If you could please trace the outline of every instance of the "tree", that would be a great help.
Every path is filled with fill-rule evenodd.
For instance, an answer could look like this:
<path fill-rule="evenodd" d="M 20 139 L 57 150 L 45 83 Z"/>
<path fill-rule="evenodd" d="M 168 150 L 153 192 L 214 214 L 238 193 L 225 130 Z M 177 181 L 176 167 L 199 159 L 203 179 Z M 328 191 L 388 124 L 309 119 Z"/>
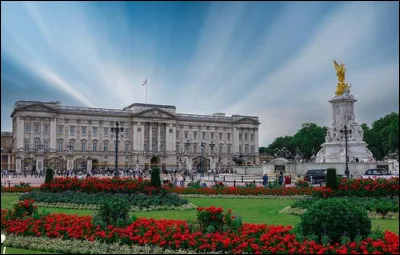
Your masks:
<path fill-rule="evenodd" d="M 309 158 L 313 155 L 313 149 L 315 153 L 319 151 L 323 142 L 324 144 L 325 138 L 325 134 L 328 128 L 319 126 L 314 123 L 303 123 L 301 129 L 297 131 L 297 132 L 292 138 L 291 142 L 294 147 L 299 149 L 301 154 L 306 158 Z"/>
<path fill-rule="evenodd" d="M 267 148 L 267 154 L 274 155 L 276 154 L 278 150 L 282 149 L 284 147 L 288 150 L 293 154 L 295 153 L 295 148 L 292 143 L 291 140 L 292 140 L 292 136 L 282 136 L 284 137 L 279 137 L 275 139 L 273 143 L 270 144 Z"/>
<path fill-rule="evenodd" d="M 373 154 L 376 159 L 380 160 L 390 153 L 398 151 L 399 145 L 399 113 L 393 112 L 377 120 L 372 123 L 372 128 L 369 128 L 365 123 L 360 126 L 363 128 L 364 134 L 364 141 L 368 144 L 368 148 Z"/>

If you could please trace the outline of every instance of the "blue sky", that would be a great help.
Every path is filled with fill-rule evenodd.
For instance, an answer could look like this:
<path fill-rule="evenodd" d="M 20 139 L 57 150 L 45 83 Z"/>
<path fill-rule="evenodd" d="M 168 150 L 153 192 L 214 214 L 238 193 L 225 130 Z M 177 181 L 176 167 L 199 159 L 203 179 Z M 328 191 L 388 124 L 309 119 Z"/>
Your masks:
<path fill-rule="evenodd" d="M 11 113 L 14 103 L 19 100 L 61 101 L 62 105 L 70 105 L 121 109 L 130 103 L 145 103 L 145 87 L 140 85 L 148 78 L 148 103 L 175 105 L 180 113 L 212 114 L 216 112 L 224 112 L 228 115 L 235 114 L 260 116 L 260 146 L 268 146 L 277 136 L 292 135 L 306 122 L 329 126 L 331 121 L 329 98 L 333 98 L 337 80 L 332 59 L 346 63 L 348 70 L 346 78 L 351 85 L 351 92 L 357 100 L 355 111 L 357 122 L 370 124 L 375 120 L 399 108 L 399 3 L 395 2 L 5 2 L 1 1 L 1 131 L 11 131 Z"/>

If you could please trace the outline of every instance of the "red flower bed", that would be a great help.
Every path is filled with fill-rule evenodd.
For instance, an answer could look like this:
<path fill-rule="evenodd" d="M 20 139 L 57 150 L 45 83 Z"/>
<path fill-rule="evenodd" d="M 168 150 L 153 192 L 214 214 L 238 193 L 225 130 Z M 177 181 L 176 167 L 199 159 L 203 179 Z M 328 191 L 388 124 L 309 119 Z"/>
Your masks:
<path fill-rule="evenodd" d="M 38 187 L 28 187 L 24 188 L 20 187 L 6 187 L 2 186 L 1 188 L 1 192 L 18 193 L 22 193 L 34 191 L 38 191 L 41 189 Z"/>
<path fill-rule="evenodd" d="M 399 177 L 392 177 L 394 178 L 386 179 L 381 178 L 375 179 L 342 179 L 340 182 L 339 188 L 337 192 L 337 196 L 338 195 L 369 197 L 374 197 L 395 196 L 399 196 Z"/>
<path fill-rule="evenodd" d="M 166 186 L 164 186 L 165 189 L 172 192 L 180 194 L 193 194 L 216 195 L 220 194 L 233 195 L 273 195 L 282 196 L 305 195 L 311 195 L 313 191 L 322 189 L 319 187 L 300 188 L 294 187 L 284 187 L 275 189 L 271 189 L 262 187 L 240 188 L 236 187 L 221 187 L 217 189 L 215 188 L 209 188 L 205 187 L 199 188 L 187 188 L 175 187 L 171 188 Z"/>
<path fill-rule="evenodd" d="M 150 186 L 151 184 L 149 180 L 135 179 L 127 177 L 123 178 L 115 177 L 117 178 L 106 178 L 90 177 L 83 179 L 79 179 L 75 177 L 70 178 L 63 177 L 59 178 L 56 178 L 49 183 L 45 183 L 40 186 L 40 190 L 47 192 L 63 192 L 69 190 L 84 192 L 89 193 L 101 192 L 120 193 L 151 193 L 155 188 Z"/>
<path fill-rule="evenodd" d="M 267 226 L 263 224 L 245 224 L 236 231 L 216 232 L 205 234 L 199 231 L 192 231 L 187 222 L 180 220 L 160 220 L 139 218 L 129 226 L 121 228 L 110 226 L 103 230 L 93 225 L 91 216 L 82 216 L 59 214 L 51 214 L 36 220 L 29 218 L 13 220 L 5 218 L 6 210 L 1 210 L 1 217 L 2 229 L 11 234 L 30 236 L 37 236 L 58 237 L 64 239 L 72 239 L 101 240 L 109 243 L 120 241 L 127 244 L 144 245 L 152 245 L 174 249 L 191 249 L 200 252 L 220 251 L 238 254 L 245 252 L 258 254 L 263 253 L 279 253 L 300 254 L 307 253 L 326 254 L 330 253 L 345 254 L 349 253 L 354 254 L 399 254 L 399 236 L 386 230 L 383 240 L 368 238 L 359 242 L 352 242 L 341 245 L 337 243 L 325 246 L 309 240 L 300 243 L 294 234 L 289 232 L 293 227 L 275 226 Z M 212 210 L 206 208 L 202 210 Z"/>

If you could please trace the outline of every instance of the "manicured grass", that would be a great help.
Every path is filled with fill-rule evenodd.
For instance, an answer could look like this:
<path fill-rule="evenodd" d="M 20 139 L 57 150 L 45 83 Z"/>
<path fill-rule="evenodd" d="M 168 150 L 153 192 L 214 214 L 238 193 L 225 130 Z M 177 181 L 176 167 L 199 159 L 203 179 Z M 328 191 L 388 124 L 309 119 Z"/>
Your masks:
<path fill-rule="evenodd" d="M 6 254 L 56 254 L 58 253 L 53 253 L 41 251 L 31 250 L 26 249 L 22 249 L 10 247 L 6 247 Z M 1 249 L 1 254 L 3 254 L 3 249 Z"/>
<path fill-rule="evenodd" d="M 201 207 L 206 207 L 211 206 L 222 207 L 226 209 L 231 209 L 234 214 L 241 216 L 245 223 L 262 223 L 276 225 L 290 225 L 295 226 L 300 220 L 299 216 L 283 214 L 279 214 L 280 210 L 292 204 L 294 200 L 290 199 L 230 199 L 208 198 L 188 198 L 189 202 Z M 196 210 L 191 210 L 187 211 L 162 211 L 138 212 L 130 213 L 140 217 L 145 217 L 159 219 L 177 219 L 186 220 L 195 218 L 196 214 Z M 399 234 L 399 220 L 395 219 L 372 219 L 372 229 L 389 230 L 393 232 Z M 51 212 L 82 215 L 93 215 L 96 211 L 86 210 L 50 208 L 45 209 Z M 18 196 L 1 196 L 1 208 L 11 208 L 11 202 L 17 200 Z"/>

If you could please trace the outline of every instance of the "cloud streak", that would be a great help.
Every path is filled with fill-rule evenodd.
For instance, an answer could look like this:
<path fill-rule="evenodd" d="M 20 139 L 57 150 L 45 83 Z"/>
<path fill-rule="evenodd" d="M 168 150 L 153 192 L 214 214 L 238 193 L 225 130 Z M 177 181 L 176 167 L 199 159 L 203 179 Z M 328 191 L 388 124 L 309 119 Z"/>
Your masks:
<path fill-rule="evenodd" d="M 352 85 L 352 92 L 358 101 L 356 105 L 356 115 L 360 122 L 370 123 L 389 112 L 398 110 L 399 76 L 398 72 L 399 50 L 398 4 L 386 2 L 318 2 L 314 3 L 280 2 L 235 2 L 231 3 L 209 2 L 166 3 L 76 2 L 2 2 L 1 18 L 2 24 L 2 62 L 7 58 L 18 67 L 16 71 L 11 73 L 6 60 L 2 66 L 2 91 L 18 100 L 15 96 L 20 92 L 21 98 L 42 98 L 40 91 L 29 94 L 20 88 L 30 89 L 32 83 L 27 76 L 43 82 L 38 86 L 49 92 L 49 100 L 62 98 L 64 104 L 111 108 L 120 108 L 135 102 L 145 102 L 145 88 L 141 85 L 147 76 L 149 84 L 148 89 L 148 102 L 176 105 L 178 112 L 205 114 L 220 112 L 231 114 L 256 115 L 260 117 L 260 145 L 268 146 L 277 136 L 294 134 L 304 122 L 314 122 L 320 125 L 329 125 L 331 120 L 329 99 L 335 94 L 336 78 L 332 63 L 333 59 L 345 62 L 349 68 L 347 78 Z M 2 111 L 11 112 L 13 103 L 2 99 Z M 2 118 L 2 130 L 11 130 L 10 118 Z"/>

